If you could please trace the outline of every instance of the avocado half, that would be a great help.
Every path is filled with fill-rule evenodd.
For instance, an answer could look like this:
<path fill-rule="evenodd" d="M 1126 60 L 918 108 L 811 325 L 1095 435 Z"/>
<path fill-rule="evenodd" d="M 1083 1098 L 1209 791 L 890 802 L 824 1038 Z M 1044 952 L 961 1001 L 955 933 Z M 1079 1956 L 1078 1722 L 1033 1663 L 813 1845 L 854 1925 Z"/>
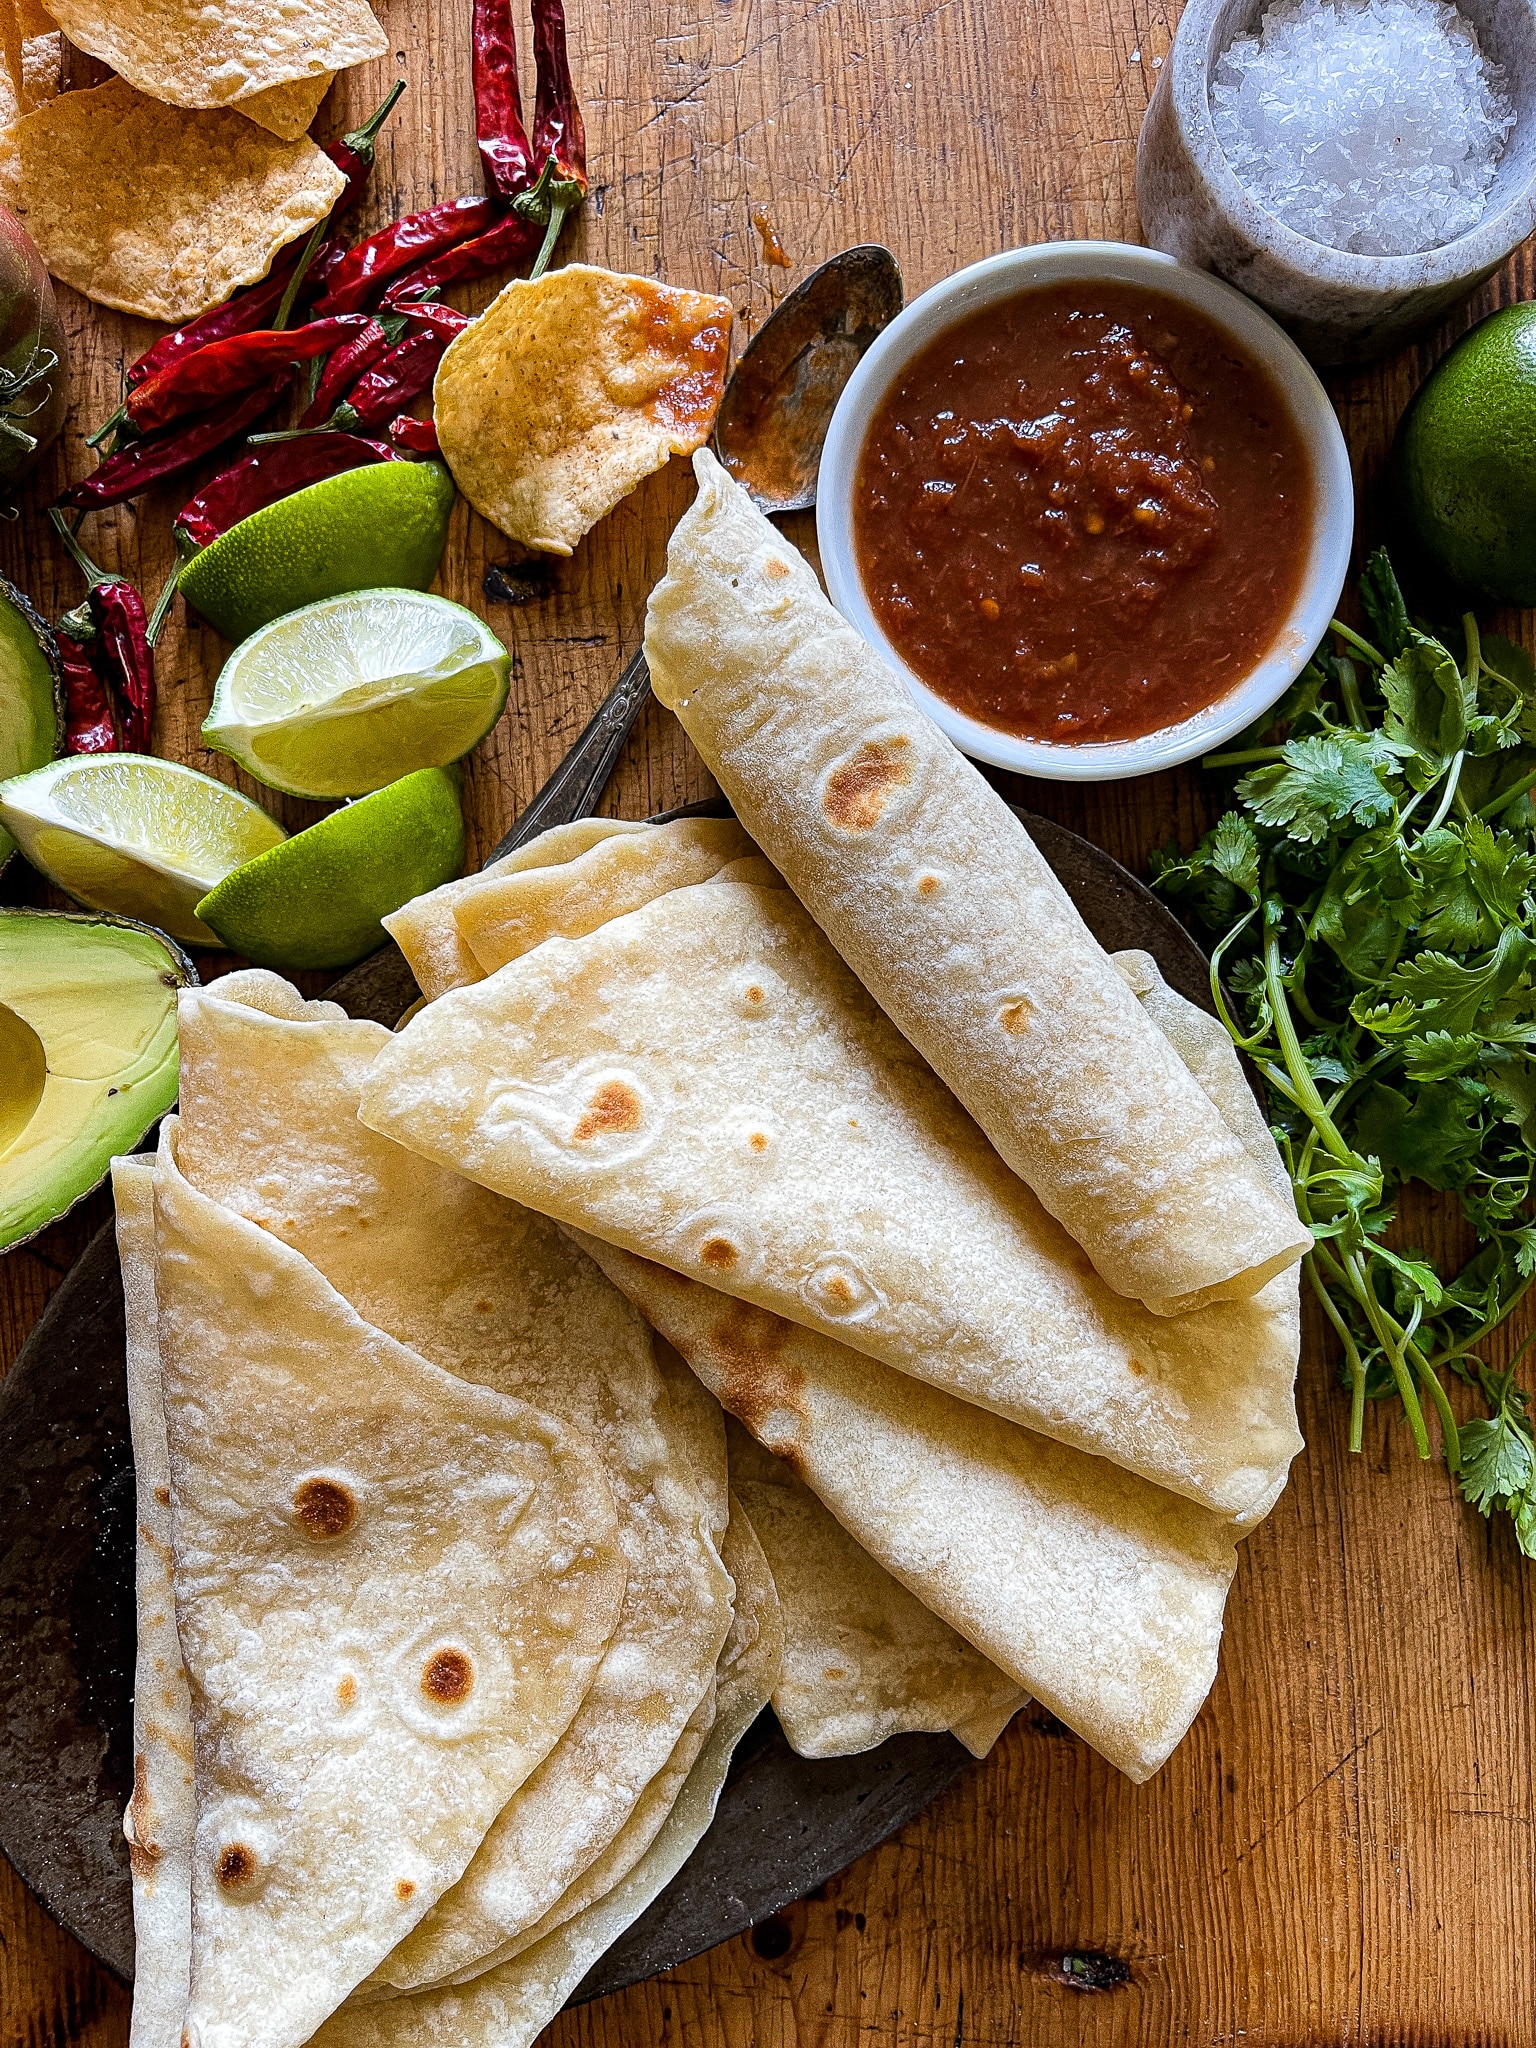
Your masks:
<path fill-rule="evenodd" d="M 0 577 L 0 780 L 44 765 L 58 755 L 63 741 L 65 712 L 62 668 L 54 633 L 20 590 Z M 15 850 L 15 841 L 0 827 L 0 869 Z"/>
<path fill-rule="evenodd" d="M 23 909 L 0 910 L 0 1251 L 18 1245 L 67 1212 L 103 1180 L 113 1154 L 131 1152 L 152 1124 L 173 1105 L 178 1088 L 177 993 L 198 980 L 191 962 L 174 942 L 150 927 L 117 917 Z"/>

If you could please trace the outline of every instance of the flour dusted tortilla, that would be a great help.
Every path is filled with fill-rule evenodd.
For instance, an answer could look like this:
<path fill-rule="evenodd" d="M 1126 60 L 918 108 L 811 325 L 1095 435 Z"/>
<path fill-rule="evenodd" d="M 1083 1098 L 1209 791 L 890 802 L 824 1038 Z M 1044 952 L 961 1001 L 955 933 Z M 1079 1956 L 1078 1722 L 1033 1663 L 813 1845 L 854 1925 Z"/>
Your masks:
<path fill-rule="evenodd" d="M 505 874 L 462 896 L 454 907 L 454 921 L 483 974 L 487 975 L 555 935 L 574 939 L 676 888 L 702 882 L 755 851 L 735 819 L 687 818 L 652 827 L 640 834 L 612 835 L 568 863 Z"/>
<path fill-rule="evenodd" d="M 347 1019 L 330 1004 L 306 1005 L 281 978 L 255 970 L 221 980 L 180 1013 L 183 1106 L 177 1153 L 191 1182 L 304 1254 L 367 1320 L 447 1370 L 532 1403 L 587 1439 L 599 1453 L 616 1505 L 628 1576 L 620 1622 L 579 1712 L 557 1745 L 492 1826 L 464 1875 L 378 1971 L 369 1990 L 434 1982 L 472 1966 L 539 1922 L 621 1830 L 653 1777 L 665 1768 L 712 1679 L 730 1618 L 730 1587 L 706 1522 L 710 1510 L 654 1357 L 650 1330 L 594 1265 L 548 1222 L 375 1136 L 355 1116 L 362 1076 L 389 1035 L 380 1025 Z"/>
<path fill-rule="evenodd" d="M 364 1321 L 303 1256 L 188 1185 L 176 1167 L 174 1119 L 166 1121 L 154 1174 L 159 1334 L 170 1458 L 176 1623 L 192 1691 L 196 1791 L 188 2048 L 296 2048 L 461 1874 L 492 1820 L 558 1742 L 591 1684 L 621 1612 L 626 1572 L 608 1485 L 594 1455 L 550 1415 L 442 1371 Z"/>
<path fill-rule="evenodd" d="M 723 1554 L 736 1586 L 735 1617 L 719 1663 L 716 1718 L 705 1746 L 648 1851 L 616 1888 L 521 1955 L 459 1987 L 422 1992 L 380 2005 L 347 2009 L 335 2015 L 315 2037 L 314 2048 L 529 2048 L 600 1957 L 670 1883 L 709 1828 L 736 1746 L 771 1696 L 783 1653 L 782 1623 L 772 1577 L 750 1524 L 734 1505 Z"/>
<path fill-rule="evenodd" d="M 412 900 L 382 921 L 399 946 L 429 1002 L 450 988 L 485 978 L 455 922 L 455 909 L 501 876 L 572 861 L 610 836 L 649 830 L 641 821 L 588 818 L 553 828 L 473 875 L 452 880 Z"/>
<path fill-rule="evenodd" d="M 733 1492 L 746 1510 L 773 1574 L 784 1623 L 785 1649 L 771 1704 L 792 1747 L 805 1757 L 841 1756 L 867 1750 L 902 1732 L 951 1730 L 979 1757 L 985 1755 L 1028 1696 L 884 1570 L 838 1523 L 784 1460 L 772 1456 L 733 1418 L 727 1427 Z"/>
<path fill-rule="evenodd" d="M 118 1158 L 111 1163 L 117 1239 L 125 1302 L 128 1403 L 135 1472 L 137 1645 L 133 1703 L 134 1791 L 125 1816 L 133 1894 L 136 1967 L 129 2048 L 172 2048 L 179 2042 L 190 1982 L 191 1858 L 194 1820 L 192 1705 L 176 1631 L 173 1587 L 169 1456 L 161 1385 L 155 1281 L 154 1169 L 151 1159 Z"/>
<path fill-rule="evenodd" d="M 383 1047 L 362 1091 L 361 1118 L 390 1137 L 573 1226 L 810 1328 L 1078 1449 L 1094 1453 L 1233 1518 L 1271 1501 L 1299 1444 L 1294 1417 L 1295 1334 L 1258 1301 L 1232 1302 L 1165 1319 L 1114 1293 L 997 1154 L 838 958 L 788 890 L 717 881 L 675 891 L 577 941 L 552 939 L 490 979 L 441 997 Z"/>
<path fill-rule="evenodd" d="M 1115 1290 L 1166 1313 L 1216 1298 L 1247 1296 L 1301 1257 L 1310 1241 L 1291 1212 L 1254 1178 L 1244 1152 L 1141 1010 L 1007 804 L 915 706 L 901 683 L 827 603 L 813 572 L 706 450 L 694 457 L 700 494 L 671 536 L 667 574 L 650 597 L 645 646 L 657 697 L 678 715 L 757 845 L 783 874 L 850 966 Z"/>

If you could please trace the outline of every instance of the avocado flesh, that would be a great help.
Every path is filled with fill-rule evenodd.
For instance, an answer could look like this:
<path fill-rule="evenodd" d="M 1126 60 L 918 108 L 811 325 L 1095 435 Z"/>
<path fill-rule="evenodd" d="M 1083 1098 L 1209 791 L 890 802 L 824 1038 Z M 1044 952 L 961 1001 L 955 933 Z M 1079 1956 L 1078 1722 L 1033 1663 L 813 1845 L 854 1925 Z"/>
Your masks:
<path fill-rule="evenodd" d="M 21 592 L 0 578 L 0 780 L 46 764 L 59 753 L 63 735 L 62 678 L 54 636 Z M 0 868 L 15 849 L 14 838 L 0 826 Z"/>
<path fill-rule="evenodd" d="M 122 919 L 25 910 L 0 911 L 0 1251 L 19 1243 L 69 1210 L 104 1179 L 112 1155 L 130 1151 L 176 1098 L 178 1078 L 176 991 L 196 978 L 180 948 L 151 928 Z"/>

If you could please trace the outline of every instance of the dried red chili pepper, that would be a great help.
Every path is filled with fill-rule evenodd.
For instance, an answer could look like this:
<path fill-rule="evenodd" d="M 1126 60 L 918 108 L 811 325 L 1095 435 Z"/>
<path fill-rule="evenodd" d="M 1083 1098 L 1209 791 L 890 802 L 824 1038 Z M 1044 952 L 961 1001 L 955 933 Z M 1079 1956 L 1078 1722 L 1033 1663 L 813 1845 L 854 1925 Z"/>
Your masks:
<path fill-rule="evenodd" d="M 86 509 L 97 509 L 133 498 L 153 485 L 181 474 L 258 420 L 290 387 L 294 373 L 290 370 L 242 394 L 233 404 L 197 415 L 175 430 L 133 442 L 97 466 L 95 471 L 60 494 L 58 505 Z"/>
<path fill-rule="evenodd" d="M 350 430 L 375 426 L 397 414 L 430 385 L 449 341 L 431 328 L 412 333 L 394 347 L 379 364 L 355 385 L 334 417 L 335 424 Z"/>
<path fill-rule="evenodd" d="M 137 388 L 127 399 L 128 416 L 143 431 L 151 431 L 266 380 L 279 366 L 304 362 L 331 351 L 370 324 L 366 315 L 352 314 L 314 321 L 301 328 L 260 330 L 211 344 Z"/>
<path fill-rule="evenodd" d="M 386 120 L 406 88 L 405 80 L 398 80 L 373 114 L 359 129 L 348 131 L 325 146 L 323 153 L 340 169 L 348 182 L 331 210 L 331 221 L 337 220 L 355 207 L 367 186 L 374 166 L 377 138 Z"/>
<path fill-rule="evenodd" d="M 304 251 L 300 244 L 280 256 L 268 276 L 161 338 L 127 370 L 126 381 L 130 390 L 212 343 L 270 326 Z"/>
<path fill-rule="evenodd" d="M 366 325 L 331 354 L 299 422 L 301 428 L 323 426 L 347 391 L 402 338 L 406 327 L 403 316 L 386 316 L 370 318 Z"/>
<path fill-rule="evenodd" d="M 509 0 L 474 0 L 472 29 L 473 73 L 478 146 L 489 184 L 507 200 L 527 189 L 534 179 L 534 159 L 522 120 L 515 37 Z"/>
<path fill-rule="evenodd" d="M 328 273 L 324 295 L 316 302 L 315 313 L 324 316 L 352 312 L 364 306 L 389 278 L 483 233 L 497 219 L 497 203 L 483 196 L 465 196 L 401 218 L 353 247 Z"/>
<path fill-rule="evenodd" d="M 542 229 L 510 212 L 486 233 L 466 241 L 396 280 L 386 291 L 382 303 L 386 309 L 401 310 L 423 292 L 440 290 L 453 283 L 471 282 L 521 264 L 541 246 Z"/>
<path fill-rule="evenodd" d="M 434 456 L 440 454 L 440 444 L 434 418 L 418 419 L 408 414 L 403 414 L 390 422 L 388 430 L 392 442 L 399 448 L 408 450 L 416 454 Z"/>
<path fill-rule="evenodd" d="M 85 605 L 65 615 L 59 624 L 67 636 L 82 644 L 91 641 L 92 667 L 112 699 L 119 700 L 123 751 L 139 753 L 149 752 L 156 692 L 153 654 L 142 597 L 132 582 L 102 570 L 84 552 L 62 514 L 55 508 L 50 517 L 89 584 Z"/>
<path fill-rule="evenodd" d="M 92 754 L 120 751 L 120 742 L 109 696 L 93 661 L 94 627 L 90 628 L 92 640 L 82 640 L 60 629 L 56 633 L 65 693 L 65 729 L 64 750 L 67 755 Z"/>
<path fill-rule="evenodd" d="M 401 459 L 396 450 L 382 442 L 337 432 L 298 436 L 261 447 L 225 469 L 182 508 L 172 527 L 180 553 L 202 548 L 259 509 L 327 477 L 383 461 Z"/>

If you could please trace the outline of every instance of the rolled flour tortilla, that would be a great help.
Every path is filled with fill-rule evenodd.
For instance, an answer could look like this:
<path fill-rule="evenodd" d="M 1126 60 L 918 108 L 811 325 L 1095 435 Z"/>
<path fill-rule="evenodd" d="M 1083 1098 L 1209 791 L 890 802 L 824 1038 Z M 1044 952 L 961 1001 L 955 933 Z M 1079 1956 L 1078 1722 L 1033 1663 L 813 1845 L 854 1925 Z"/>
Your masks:
<path fill-rule="evenodd" d="M 1168 1314 L 1211 1300 L 1246 1297 L 1302 1256 L 1310 1241 L 1294 1214 L 1259 1182 L 1245 1153 L 1114 969 L 1010 808 L 912 702 L 900 682 L 827 602 L 813 572 L 706 450 L 694 456 L 700 494 L 671 537 L 667 574 L 651 596 L 644 645 L 658 699 L 676 713 L 747 828 L 881 1006 L 953 1090 L 1009 1164 L 1082 1247 L 1111 1288 Z"/>

